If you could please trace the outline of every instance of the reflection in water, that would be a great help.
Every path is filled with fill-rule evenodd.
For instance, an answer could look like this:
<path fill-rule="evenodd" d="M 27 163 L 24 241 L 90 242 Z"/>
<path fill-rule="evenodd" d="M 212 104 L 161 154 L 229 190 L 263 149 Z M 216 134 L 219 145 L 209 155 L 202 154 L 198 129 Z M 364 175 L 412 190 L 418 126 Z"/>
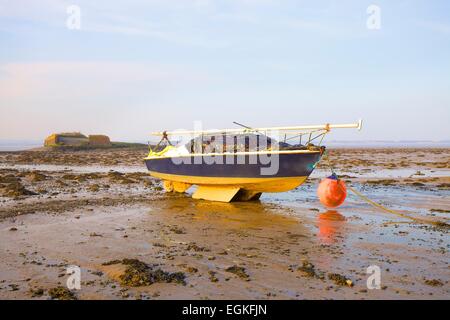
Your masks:
<path fill-rule="evenodd" d="M 161 212 L 180 218 L 182 217 L 190 219 L 192 223 L 196 222 L 206 223 L 221 230 L 236 229 L 252 229 L 256 228 L 261 230 L 278 229 L 281 235 L 287 232 L 294 232 L 304 234 L 309 233 L 297 216 L 291 215 L 293 209 L 282 205 L 262 202 L 258 201 L 225 203 L 191 199 L 184 196 L 173 195 L 167 197 L 163 200 L 159 201 L 153 201 L 152 205 L 155 207 L 157 202 Z"/>
<path fill-rule="evenodd" d="M 336 242 L 339 235 L 341 235 L 343 225 L 345 224 L 345 217 L 336 210 L 328 210 L 327 212 L 319 214 L 317 221 L 317 224 L 319 229 L 317 235 L 320 241 L 325 244 L 332 244 Z"/>
<path fill-rule="evenodd" d="M 275 225 L 287 227 L 298 226 L 298 220 L 292 217 L 287 216 L 283 214 L 289 209 L 282 206 L 265 203 L 259 201 L 243 202 L 233 202 L 229 203 L 213 202 L 200 200 L 192 202 L 195 209 L 195 219 L 216 224 L 222 224 L 226 227 L 243 228 L 265 228 Z"/>

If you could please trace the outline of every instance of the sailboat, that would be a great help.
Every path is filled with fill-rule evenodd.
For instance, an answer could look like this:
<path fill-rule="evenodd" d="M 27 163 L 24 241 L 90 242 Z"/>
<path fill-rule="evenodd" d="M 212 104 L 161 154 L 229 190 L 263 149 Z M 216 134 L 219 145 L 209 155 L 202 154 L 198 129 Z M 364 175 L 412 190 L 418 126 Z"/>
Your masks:
<path fill-rule="evenodd" d="M 283 127 L 252 128 L 248 127 L 233 129 L 189 131 L 165 131 L 151 133 L 162 138 L 156 147 L 150 149 L 149 154 L 144 160 L 151 176 L 162 180 L 164 189 L 168 192 L 179 192 L 183 193 L 193 186 L 197 187 L 191 196 L 195 199 L 226 202 L 237 201 L 247 201 L 259 199 L 262 193 L 281 192 L 289 191 L 303 184 L 313 171 L 322 157 L 326 149 L 322 144 L 324 137 L 334 129 L 356 128 L 360 130 L 362 126 L 362 119 L 356 123 L 346 124 L 331 124 Z M 172 142 L 174 137 L 183 137 L 183 142 L 176 145 Z"/>

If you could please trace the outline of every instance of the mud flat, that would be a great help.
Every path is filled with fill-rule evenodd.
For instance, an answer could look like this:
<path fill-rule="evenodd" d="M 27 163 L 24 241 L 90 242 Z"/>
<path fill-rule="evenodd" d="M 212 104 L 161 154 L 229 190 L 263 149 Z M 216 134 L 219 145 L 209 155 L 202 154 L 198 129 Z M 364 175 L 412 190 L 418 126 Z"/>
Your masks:
<path fill-rule="evenodd" d="M 43 151 L 0 153 L 0 299 L 177 299 L 182 298 L 205 299 L 413 299 L 450 299 L 449 228 L 418 224 L 377 210 L 350 193 L 346 204 L 337 211 L 325 211 L 315 197 L 318 179 L 327 175 L 328 171 L 323 165 L 308 183 L 288 193 L 263 195 L 260 202 L 222 204 L 195 200 L 185 195 L 168 195 L 163 192 L 160 183 L 147 175 L 142 159 L 146 149 L 122 149 L 54 152 Z M 350 184 L 374 200 L 390 208 L 419 217 L 437 221 L 448 221 L 450 210 L 450 149 L 336 149 L 330 151 L 332 165 Z M 81 290 L 66 290 L 67 268 L 70 264 L 81 267 Z M 367 267 L 376 265 L 381 268 L 381 289 L 367 289 Z"/>

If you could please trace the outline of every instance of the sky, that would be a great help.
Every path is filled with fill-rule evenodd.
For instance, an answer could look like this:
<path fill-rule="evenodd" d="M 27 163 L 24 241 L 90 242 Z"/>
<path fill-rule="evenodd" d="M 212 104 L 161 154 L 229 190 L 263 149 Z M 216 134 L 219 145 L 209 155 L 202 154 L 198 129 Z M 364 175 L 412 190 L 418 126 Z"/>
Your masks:
<path fill-rule="evenodd" d="M 308 125 L 328 123 L 354 123 L 361 117 L 364 121 L 363 130 L 336 130 L 327 139 L 346 140 L 450 140 L 450 1 L 403 0 L 376 1 L 226 0 L 134 0 L 123 1 L 103 0 L 61 0 L 0 0 L 0 139 L 41 139 L 54 132 L 80 131 L 87 134 L 108 134 L 113 140 L 132 141 L 148 141 L 153 130 L 193 129 L 194 121 L 201 121 L 204 129 L 233 127 L 235 121 L 254 127 Z"/>

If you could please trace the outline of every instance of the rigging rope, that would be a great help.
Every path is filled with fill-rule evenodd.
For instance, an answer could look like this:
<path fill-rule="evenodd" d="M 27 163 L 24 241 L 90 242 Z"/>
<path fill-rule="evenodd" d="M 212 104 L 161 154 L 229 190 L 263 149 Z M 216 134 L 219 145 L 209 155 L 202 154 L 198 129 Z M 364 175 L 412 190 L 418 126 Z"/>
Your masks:
<path fill-rule="evenodd" d="M 450 225 L 445 222 L 441 221 L 436 221 L 425 219 L 413 217 L 399 212 L 385 207 L 380 204 L 373 201 L 368 198 L 352 187 L 350 186 L 347 188 L 352 191 L 352 192 L 363 200 L 370 204 L 387 212 L 398 216 L 418 222 L 418 223 L 429 224 L 441 227 L 449 228 L 450 226 Z"/>
<path fill-rule="evenodd" d="M 361 199 L 375 207 L 380 209 L 384 211 L 401 217 L 412 220 L 419 223 L 425 224 L 429 224 L 445 228 L 450 228 L 449 224 L 443 221 L 436 221 L 425 219 L 413 217 L 391 209 L 387 208 L 380 204 L 373 201 L 365 196 L 361 193 L 350 186 L 348 186 L 349 191 L 350 190 Z M 323 154 L 326 158 L 328 166 L 332 173 L 337 176 L 334 169 L 331 165 L 329 157 L 328 150 Z M 446 217 L 445 219 L 449 220 Z"/>

